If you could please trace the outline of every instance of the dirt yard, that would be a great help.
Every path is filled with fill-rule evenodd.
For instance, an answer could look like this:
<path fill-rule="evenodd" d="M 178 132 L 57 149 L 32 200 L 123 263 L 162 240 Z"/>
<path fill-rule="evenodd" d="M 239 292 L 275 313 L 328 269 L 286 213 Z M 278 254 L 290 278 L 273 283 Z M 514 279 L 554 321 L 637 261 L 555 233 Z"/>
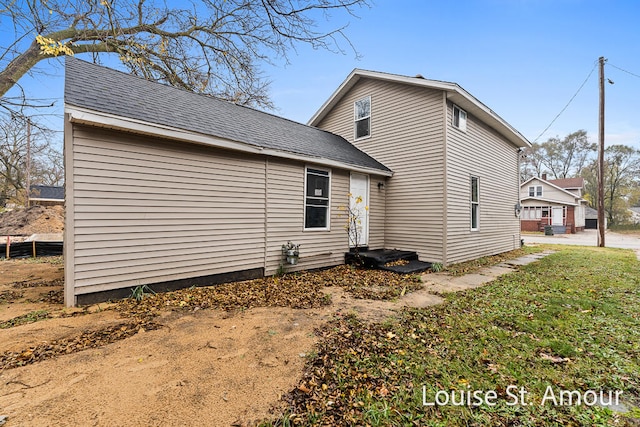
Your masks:
<path fill-rule="evenodd" d="M 49 234 L 62 233 L 64 228 L 64 208 L 60 206 L 47 207 L 37 205 L 24 209 L 17 209 L 5 212 L 0 214 L 0 236 L 5 236 L 9 235 L 18 236 L 28 236 L 34 234 Z"/>
<path fill-rule="evenodd" d="M 184 307 L 148 308 L 156 314 L 152 322 L 143 319 L 132 322 L 121 309 L 122 304 L 103 304 L 81 309 L 65 309 L 62 304 L 62 264 L 19 260 L 0 261 L 0 367 L 0 417 L 7 416 L 6 426 L 161 426 L 207 425 L 211 426 L 250 425 L 281 410 L 280 396 L 294 389 L 299 381 L 307 355 L 313 351 L 315 340 L 314 329 L 333 317 L 354 311 L 373 320 L 380 320 L 392 314 L 393 302 L 362 299 L 354 300 L 341 286 L 323 287 L 321 292 L 331 295 L 331 303 L 317 308 L 264 307 L 230 310 L 203 308 L 206 304 Z M 103 345 L 101 340 L 115 337 L 115 341 Z"/>

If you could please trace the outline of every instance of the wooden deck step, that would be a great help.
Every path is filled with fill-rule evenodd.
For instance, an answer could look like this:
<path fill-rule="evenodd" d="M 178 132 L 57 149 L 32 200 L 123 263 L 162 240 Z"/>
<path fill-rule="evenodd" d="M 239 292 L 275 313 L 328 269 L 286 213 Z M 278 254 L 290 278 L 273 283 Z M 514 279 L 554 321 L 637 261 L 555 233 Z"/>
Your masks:
<path fill-rule="evenodd" d="M 369 268 L 379 269 L 396 272 L 402 274 L 410 274 L 420 272 L 431 268 L 431 263 L 419 261 L 417 253 L 412 251 L 408 251 L 385 249 L 378 250 L 367 250 L 359 252 L 360 258 L 364 267 Z M 355 263 L 356 256 L 355 252 L 349 252 L 345 254 L 345 263 Z M 401 265 L 386 266 L 387 264 L 396 262 L 399 261 L 408 261 L 408 263 Z"/>

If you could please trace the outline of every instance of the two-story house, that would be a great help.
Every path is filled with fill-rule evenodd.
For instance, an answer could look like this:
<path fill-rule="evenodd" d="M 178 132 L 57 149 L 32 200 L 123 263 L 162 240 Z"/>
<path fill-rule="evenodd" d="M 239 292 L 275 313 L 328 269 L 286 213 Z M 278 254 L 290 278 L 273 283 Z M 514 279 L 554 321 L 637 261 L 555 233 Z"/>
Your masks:
<path fill-rule="evenodd" d="M 583 197 L 584 191 L 584 178 L 575 178 L 548 180 L 546 174 L 542 174 L 542 178 L 534 177 L 521 184 L 520 196 L 522 208 L 521 217 L 521 231 L 543 231 L 545 226 L 552 226 L 554 234 L 575 233 L 584 230 L 587 202 Z"/>
<path fill-rule="evenodd" d="M 391 169 L 394 175 L 385 182 L 384 231 L 378 234 L 374 246 L 417 251 L 421 259 L 449 264 L 507 251 L 520 246 L 520 229 L 517 211 L 519 181 L 518 170 L 520 149 L 531 145 L 524 137 L 494 112 L 458 85 L 454 83 L 355 69 L 311 119 L 308 124 L 338 134 Z"/>

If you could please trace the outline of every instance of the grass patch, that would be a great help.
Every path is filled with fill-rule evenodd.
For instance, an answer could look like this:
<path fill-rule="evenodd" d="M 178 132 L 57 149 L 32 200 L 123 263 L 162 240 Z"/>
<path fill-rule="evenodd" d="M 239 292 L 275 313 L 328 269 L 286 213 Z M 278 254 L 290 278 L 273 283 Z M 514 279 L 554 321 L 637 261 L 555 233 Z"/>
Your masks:
<path fill-rule="evenodd" d="M 20 316 L 18 316 L 8 320 L 0 322 L 0 329 L 5 329 L 9 328 L 39 321 L 50 318 L 50 313 L 45 310 L 39 310 L 37 311 L 33 311 Z"/>
<path fill-rule="evenodd" d="M 262 425 L 479 426 L 579 426 L 632 425 L 629 419 L 597 406 L 579 405 L 557 405 L 544 397 L 549 387 L 556 396 L 564 390 L 622 391 L 623 402 L 637 406 L 640 401 L 640 265 L 631 251 L 563 246 L 554 248 L 557 252 L 481 288 L 447 295 L 445 303 L 431 308 L 404 310 L 395 322 L 367 324 L 352 316 L 336 319 L 322 329 L 316 357 L 309 362 L 299 386 L 285 397 L 290 407 L 282 418 L 269 421 Z M 424 400 L 431 403 L 438 391 L 459 392 L 492 389 L 497 393 L 496 405 L 462 406 L 445 405 L 423 406 Z M 510 397 L 508 389 L 515 395 L 524 389 L 524 405 Z"/>
<path fill-rule="evenodd" d="M 609 227 L 609 231 L 617 233 L 635 235 L 640 235 L 640 224 L 630 224 L 626 225 L 614 225 Z"/>

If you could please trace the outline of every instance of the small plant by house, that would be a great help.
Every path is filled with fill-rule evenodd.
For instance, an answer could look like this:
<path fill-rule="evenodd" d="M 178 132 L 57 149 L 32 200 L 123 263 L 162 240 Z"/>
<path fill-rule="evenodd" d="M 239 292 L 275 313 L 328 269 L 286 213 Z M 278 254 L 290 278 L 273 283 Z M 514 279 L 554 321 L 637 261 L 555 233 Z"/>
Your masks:
<path fill-rule="evenodd" d="M 363 204 L 363 197 L 359 195 L 355 197 L 352 193 L 348 193 L 349 203 L 348 207 L 340 206 L 339 209 L 345 212 L 346 220 L 344 227 L 347 233 L 349 241 L 349 245 L 355 254 L 356 264 L 360 258 L 359 252 L 362 245 L 363 229 L 363 217 L 367 214 L 369 207 Z"/>
<path fill-rule="evenodd" d="M 131 288 L 132 294 L 131 292 L 130 298 L 133 299 L 138 302 L 142 301 L 145 297 L 145 296 L 155 294 L 155 290 L 154 292 L 148 285 L 139 285 L 132 289 Z"/>

